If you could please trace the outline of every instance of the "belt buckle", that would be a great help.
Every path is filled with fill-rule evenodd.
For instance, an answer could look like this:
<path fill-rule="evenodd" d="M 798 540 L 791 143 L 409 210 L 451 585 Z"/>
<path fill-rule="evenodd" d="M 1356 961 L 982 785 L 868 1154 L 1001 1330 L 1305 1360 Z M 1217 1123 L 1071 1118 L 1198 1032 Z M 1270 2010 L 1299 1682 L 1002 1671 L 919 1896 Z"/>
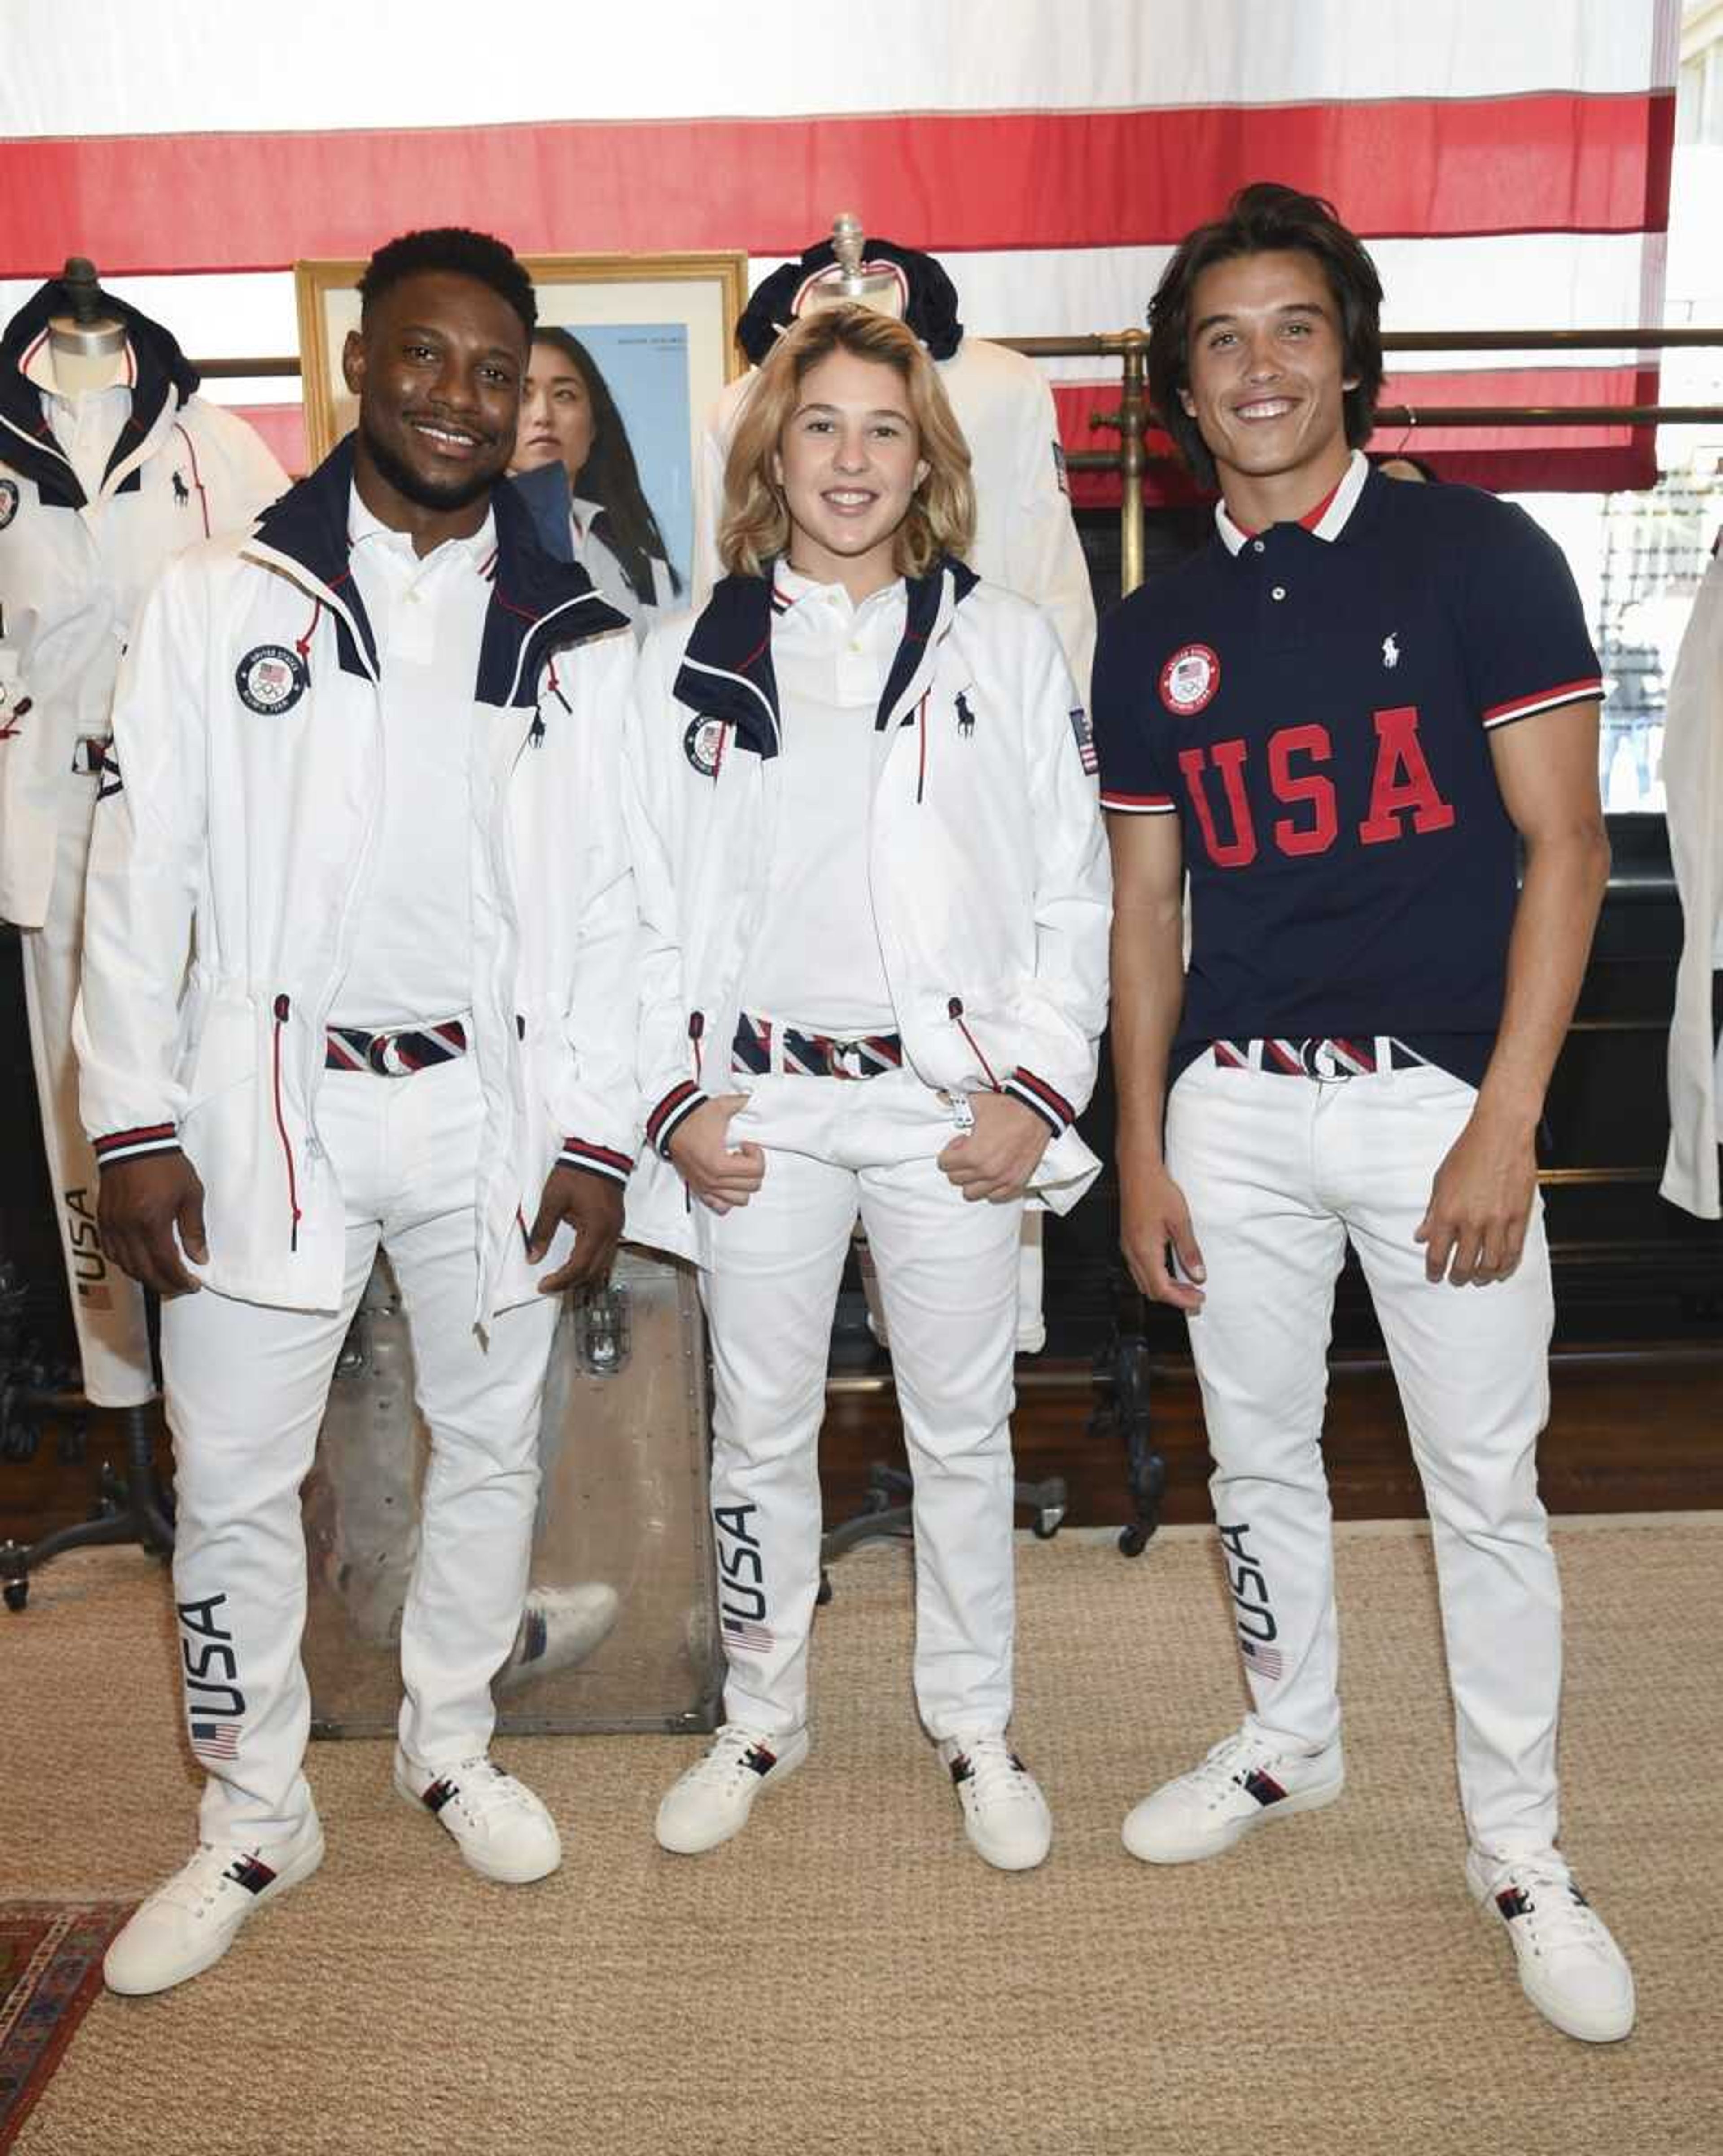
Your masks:
<path fill-rule="evenodd" d="M 392 1077 L 410 1075 L 409 1066 L 401 1059 L 396 1033 L 381 1033 L 372 1035 L 367 1048 L 366 1059 L 371 1068 L 379 1075 Z"/>
<path fill-rule="evenodd" d="M 1345 1082 L 1355 1074 L 1338 1062 L 1331 1040 L 1326 1037 L 1304 1040 L 1300 1047 L 1300 1060 L 1306 1075 L 1320 1084 Z M 1326 1067 L 1319 1067 L 1318 1059 L 1325 1050 Z"/>
<path fill-rule="evenodd" d="M 828 1064 L 832 1075 L 840 1080 L 854 1081 L 864 1078 L 868 1074 L 859 1061 L 861 1044 L 858 1041 L 833 1041 L 828 1045 Z"/>

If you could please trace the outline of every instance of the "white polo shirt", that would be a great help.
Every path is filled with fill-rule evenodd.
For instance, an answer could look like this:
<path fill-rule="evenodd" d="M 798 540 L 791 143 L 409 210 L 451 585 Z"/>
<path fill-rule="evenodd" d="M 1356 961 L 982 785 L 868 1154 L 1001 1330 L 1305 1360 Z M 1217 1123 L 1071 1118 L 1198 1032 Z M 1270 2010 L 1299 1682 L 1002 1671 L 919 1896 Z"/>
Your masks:
<path fill-rule="evenodd" d="M 841 585 L 817 583 L 780 562 L 775 572 L 772 653 L 782 721 L 777 812 L 766 916 L 742 970 L 741 1009 L 751 1016 L 844 1037 L 896 1028 L 869 897 L 869 856 L 877 706 L 904 634 L 907 599 L 901 578 L 856 605 Z"/>
<path fill-rule="evenodd" d="M 421 559 L 408 535 L 387 529 L 366 508 L 355 486 L 349 497 L 351 570 L 375 636 L 380 665 L 383 776 L 370 876 L 358 914 L 350 928 L 350 960 L 331 1013 L 331 1022 L 381 1030 L 456 1016 L 470 1006 L 472 975 L 469 759 L 474 725 L 474 687 L 497 547 L 493 515 L 472 538 L 448 541 Z"/>

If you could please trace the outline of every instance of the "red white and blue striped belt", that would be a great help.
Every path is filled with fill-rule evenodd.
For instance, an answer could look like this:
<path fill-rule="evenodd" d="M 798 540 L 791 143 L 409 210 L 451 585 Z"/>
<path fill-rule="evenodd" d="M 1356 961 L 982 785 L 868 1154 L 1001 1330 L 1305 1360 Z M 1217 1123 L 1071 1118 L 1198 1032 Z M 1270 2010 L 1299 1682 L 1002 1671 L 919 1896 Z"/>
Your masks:
<path fill-rule="evenodd" d="M 842 1038 L 806 1030 L 744 1014 L 740 1016 L 732 1045 L 732 1071 L 754 1075 L 772 1074 L 775 1034 L 780 1072 L 787 1075 L 805 1075 L 860 1081 L 902 1067 L 903 1050 L 900 1034 L 890 1033 Z"/>
<path fill-rule="evenodd" d="M 465 1026 L 459 1018 L 423 1026 L 372 1032 L 358 1027 L 331 1025 L 326 1029 L 325 1068 L 347 1071 L 363 1070 L 387 1076 L 401 1076 L 465 1055 L 469 1045 Z"/>
<path fill-rule="evenodd" d="M 1213 1041 L 1209 1052 L 1213 1061 L 1220 1067 L 1255 1069 L 1269 1074 L 1304 1077 L 1320 1082 L 1342 1081 L 1358 1075 L 1423 1065 L 1428 1060 L 1394 1038 L 1371 1036 L 1337 1037 Z"/>

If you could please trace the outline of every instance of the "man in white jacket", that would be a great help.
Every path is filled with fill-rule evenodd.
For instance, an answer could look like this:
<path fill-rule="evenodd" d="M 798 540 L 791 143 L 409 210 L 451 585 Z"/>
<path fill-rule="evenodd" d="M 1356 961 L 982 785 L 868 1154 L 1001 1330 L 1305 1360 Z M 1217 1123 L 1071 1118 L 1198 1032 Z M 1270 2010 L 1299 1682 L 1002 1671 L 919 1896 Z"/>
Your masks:
<path fill-rule="evenodd" d="M 521 1617 L 536 1497 L 537 1420 L 559 1291 L 600 1275 L 617 1240 L 633 1140 L 635 909 L 619 819 L 618 744 L 633 642 L 580 571 L 546 557 L 504 475 L 535 310 L 527 276 L 500 242 L 447 229 L 407 235 L 372 258 L 344 368 L 360 400 L 358 430 L 243 539 L 199 547 L 175 564 L 148 603 L 121 682 L 93 847 L 78 1037 L 85 1118 L 102 1168 L 100 1224 L 117 1261 L 163 1296 L 163 1376 L 178 1471 L 175 1575 L 191 1748 L 208 1774 L 198 1854 L 139 1910 L 106 1957 L 110 1988 L 155 1992 L 208 1968 L 254 1909 L 315 1869 L 324 1843 L 302 1765 L 310 1700 L 299 1654 L 305 1588 L 299 1503 L 337 1352 L 382 1241 L 411 1317 L 420 1402 L 433 1435 L 419 1549 L 403 1620 L 397 1792 L 428 1810 L 484 1876 L 523 1883 L 556 1867 L 557 1830 L 539 1800 L 490 1761 L 491 1682 Z"/>
<path fill-rule="evenodd" d="M 55 322 L 68 309 L 64 289 L 58 279 L 44 285 L 15 315 L 0 341 L 0 917 L 20 927 L 33 1061 L 86 1396 L 99 1407 L 136 1409 L 154 1395 L 142 1290 L 110 1264 L 96 1229 L 97 1170 L 80 1123 L 71 1035 L 91 826 L 121 655 L 149 588 L 171 557 L 195 541 L 244 530 L 288 481 L 251 428 L 197 394 L 198 377 L 167 330 L 125 303 L 101 295 L 112 346 L 92 359 Z"/>

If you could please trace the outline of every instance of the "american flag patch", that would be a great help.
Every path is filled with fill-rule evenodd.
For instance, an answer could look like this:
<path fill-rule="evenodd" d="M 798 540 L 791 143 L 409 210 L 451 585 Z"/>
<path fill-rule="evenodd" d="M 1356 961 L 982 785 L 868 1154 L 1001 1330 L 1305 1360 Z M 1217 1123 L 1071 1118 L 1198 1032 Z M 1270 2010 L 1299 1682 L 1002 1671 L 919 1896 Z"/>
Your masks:
<path fill-rule="evenodd" d="M 1070 711 L 1069 716 L 1083 769 L 1087 775 L 1098 775 L 1098 759 L 1091 723 L 1085 711 L 1079 706 Z"/>
<path fill-rule="evenodd" d="M 1279 1648 L 1264 1644 L 1241 1632 L 1239 1635 L 1240 1650 L 1249 1671 L 1268 1681 L 1278 1681 L 1284 1674 L 1282 1652 Z"/>
<path fill-rule="evenodd" d="M 203 1758 L 230 1760 L 236 1758 L 239 1728 L 237 1722 L 213 1722 L 192 1721 L 190 1727 L 192 1748 Z"/>
<path fill-rule="evenodd" d="M 775 1644 L 775 1635 L 768 1627 L 756 1622 L 726 1615 L 720 1620 L 726 1645 L 747 1652 L 763 1653 L 769 1651 Z"/>

